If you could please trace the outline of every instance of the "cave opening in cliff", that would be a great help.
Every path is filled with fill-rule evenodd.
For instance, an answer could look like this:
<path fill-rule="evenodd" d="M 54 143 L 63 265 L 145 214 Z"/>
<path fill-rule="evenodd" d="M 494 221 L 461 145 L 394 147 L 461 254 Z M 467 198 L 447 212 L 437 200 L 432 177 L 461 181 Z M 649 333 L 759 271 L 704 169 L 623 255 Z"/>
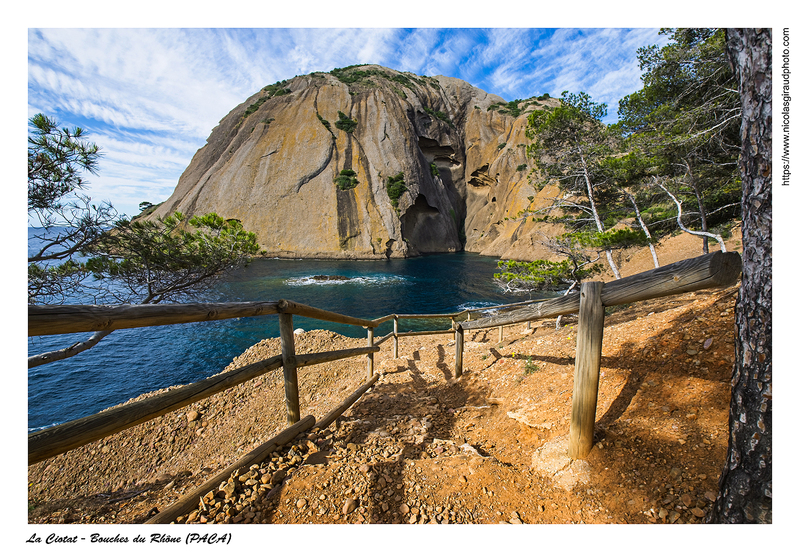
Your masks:
<path fill-rule="evenodd" d="M 401 218 L 403 236 L 408 239 L 410 245 L 417 253 L 431 253 L 461 250 L 461 245 L 458 239 L 456 230 L 453 226 L 454 222 L 429 203 L 423 194 L 419 194 L 412 205 L 408 208 Z"/>

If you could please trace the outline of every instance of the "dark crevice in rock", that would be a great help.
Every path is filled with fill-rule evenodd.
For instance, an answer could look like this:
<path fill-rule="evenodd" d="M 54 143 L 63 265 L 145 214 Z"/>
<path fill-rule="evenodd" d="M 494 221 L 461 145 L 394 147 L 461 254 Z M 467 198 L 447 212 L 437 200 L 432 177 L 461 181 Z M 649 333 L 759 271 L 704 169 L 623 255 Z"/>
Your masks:
<path fill-rule="evenodd" d="M 489 164 L 487 163 L 472 172 L 469 177 L 468 184 L 478 187 L 479 186 L 493 186 L 496 184 L 496 180 L 489 175 Z"/>
<path fill-rule="evenodd" d="M 293 193 L 298 193 L 303 186 L 321 174 L 328 166 L 332 160 L 334 148 L 334 140 L 331 139 L 328 146 L 328 151 L 324 162 L 320 164 L 320 166 L 312 172 L 300 178 L 293 188 Z"/>
<path fill-rule="evenodd" d="M 419 194 L 412 205 L 407 209 L 401 218 L 403 236 L 408 239 L 410 245 L 416 252 L 421 253 L 441 252 L 451 239 L 453 222 L 447 216 L 443 216 L 438 209 L 430 205 L 423 194 Z M 456 250 L 457 246 L 454 242 L 449 249 Z"/>
<path fill-rule="evenodd" d="M 419 146 L 427 162 L 430 163 L 436 161 L 446 161 L 454 164 L 453 156 L 456 154 L 454 148 L 448 145 L 441 145 L 435 140 L 420 135 L 419 140 Z"/>

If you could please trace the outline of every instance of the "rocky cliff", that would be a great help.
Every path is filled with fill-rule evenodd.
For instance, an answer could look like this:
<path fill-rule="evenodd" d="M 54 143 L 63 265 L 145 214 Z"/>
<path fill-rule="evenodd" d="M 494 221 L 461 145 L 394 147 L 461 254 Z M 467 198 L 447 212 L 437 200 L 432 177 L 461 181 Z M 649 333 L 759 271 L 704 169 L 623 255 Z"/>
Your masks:
<path fill-rule="evenodd" d="M 535 221 L 515 218 L 519 211 L 542 203 L 553 190 L 546 188 L 537 194 L 525 155 L 525 126 L 528 112 L 556 105 L 557 100 L 546 98 L 509 103 L 450 76 L 422 77 L 374 65 L 366 65 L 300 76 L 265 87 L 232 110 L 213 130 L 205 146 L 196 153 L 171 196 L 154 214 L 165 215 L 179 210 L 189 215 L 214 211 L 226 218 L 239 219 L 247 229 L 257 233 L 261 247 L 273 256 L 373 259 L 465 250 L 489 255 L 534 258 L 538 241 Z"/>

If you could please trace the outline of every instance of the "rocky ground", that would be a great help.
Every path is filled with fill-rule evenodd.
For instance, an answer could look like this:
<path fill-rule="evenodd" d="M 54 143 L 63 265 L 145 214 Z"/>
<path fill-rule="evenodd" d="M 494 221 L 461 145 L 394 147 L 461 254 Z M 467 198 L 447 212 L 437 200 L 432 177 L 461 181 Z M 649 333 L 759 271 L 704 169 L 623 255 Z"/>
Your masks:
<path fill-rule="evenodd" d="M 376 356 L 376 370 L 382 375 L 376 384 L 328 430 L 305 434 L 261 463 L 233 475 L 219 490 L 197 500 L 197 509 L 178 519 L 178 523 L 370 524 L 571 524 L 699 524 L 714 502 L 727 444 L 727 422 L 734 340 L 733 312 L 736 286 L 607 309 L 594 448 L 585 460 L 570 461 L 566 455 L 572 393 L 576 330 L 574 317 L 559 331 L 551 320 L 507 328 L 500 342 L 497 329 L 467 333 L 463 377 L 453 378 L 454 341 L 451 335 L 405 338 L 400 341 L 399 358 L 394 359 L 390 340 Z M 286 427 L 282 377 L 279 370 L 150 422 L 29 467 L 28 523 L 141 523 Z M 363 357 L 299 369 L 301 412 L 320 418 L 364 382 L 366 363 Z M 364 345 L 364 341 L 319 330 L 298 335 L 297 353 Z M 269 338 L 235 359 L 228 369 L 279 353 L 279 340 Z"/>

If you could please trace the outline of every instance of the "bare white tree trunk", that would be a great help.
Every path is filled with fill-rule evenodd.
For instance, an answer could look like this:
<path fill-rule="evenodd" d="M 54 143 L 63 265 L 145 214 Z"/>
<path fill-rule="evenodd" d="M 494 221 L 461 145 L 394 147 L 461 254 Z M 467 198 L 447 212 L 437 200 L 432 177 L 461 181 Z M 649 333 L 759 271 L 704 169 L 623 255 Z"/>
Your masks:
<path fill-rule="evenodd" d="M 593 189 L 584 157 L 581 150 L 580 155 L 587 192 L 592 212 L 598 232 L 605 232 L 604 226 L 599 216 L 594 198 Z M 621 279 L 621 275 L 613 259 L 611 250 L 605 250 L 607 261 L 616 279 Z"/>
<path fill-rule="evenodd" d="M 574 281 L 570 286 L 564 293 L 564 295 L 566 295 L 570 293 L 578 284 L 578 282 Z M 556 325 L 555 329 L 558 330 L 561 328 L 561 321 L 563 317 L 563 315 L 559 315 L 556 320 Z"/>
<path fill-rule="evenodd" d="M 707 216 L 702 198 L 688 160 L 684 159 L 685 166 L 689 177 L 689 182 L 690 186 L 694 192 L 697 201 L 701 224 L 701 230 L 706 233 L 708 230 Z M 703 254 L 709 254 L 708 239 L 709 236 L 703 234 Z"/>
<path fill-rule="evenodd" d="M 623 190 L 633 205 L 636 215 L 638 221 L 645 234 L 648 239 L 648 244 L 654 263 L 654 267 L 657 268 L 660 266 L 655 248 L 652 242 L 652 237 L 647 226 L 644 222 L 637 204 L 633 195 L 626 190 Z"/>
<path fill-rule="evenodd" d="M 657 184 L 667 193 L 677 206 L 678 210 L 677 222 L 681 230 L 693 235 L 709 237 L 714 238 L 720 245 L 721 252 L 727 252 L 722 238 L 720 235 L 707 232 L 691 230 L 686 227 L 685 226 L 682 221 L 682 204 L 662 183 Z"/>

